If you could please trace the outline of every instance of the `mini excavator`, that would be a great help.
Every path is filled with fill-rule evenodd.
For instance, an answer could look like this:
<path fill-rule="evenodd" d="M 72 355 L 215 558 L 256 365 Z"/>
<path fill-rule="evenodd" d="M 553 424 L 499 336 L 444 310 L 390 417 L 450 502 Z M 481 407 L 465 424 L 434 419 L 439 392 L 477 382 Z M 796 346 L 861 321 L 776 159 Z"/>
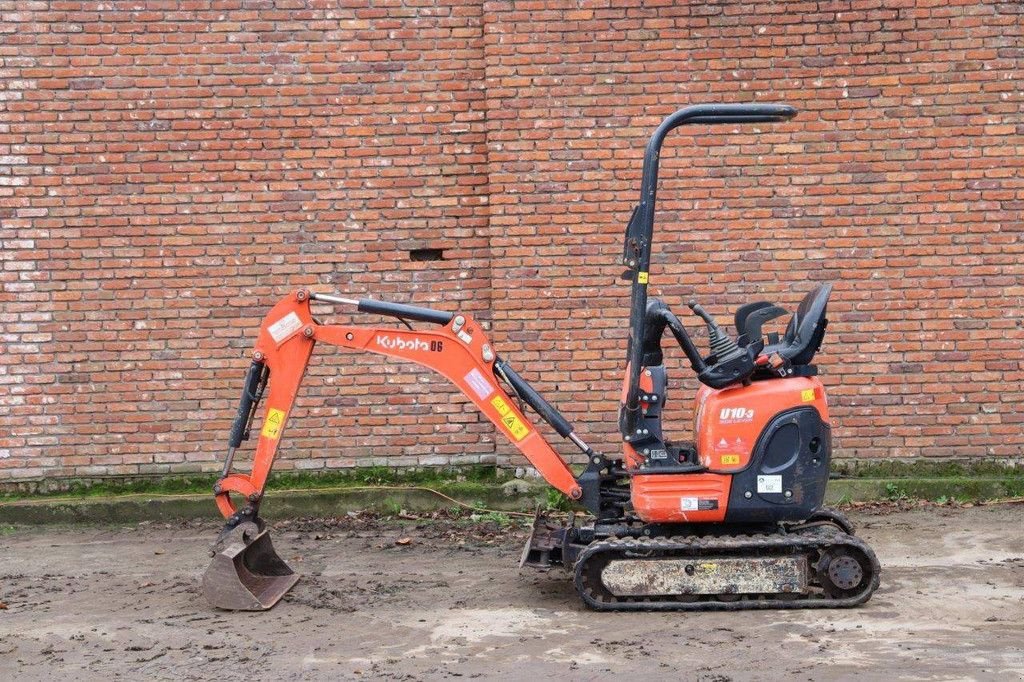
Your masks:
<path fill-rule="evenodd" d="M 597 610 L 622 611 L 850 607 L 866 602 L 879 584 L 880 562 L 842 514 L 823 507 L 832 446 L 827 400 L 812 360 L 824 337 L 831 284 L 819 284 L 806 294 L 781 334 L 761 331 L 766 322 L 789 314 L 771 302 L 757 301 L 741 306 L 734 314 L 735 338 L 694 300 L 687 307 L 707 326 L 709 353 L 702 355 L 679 319 L 666 303 L 648 295 L 659 156 L 666 135 L 678 126 L 782 122 L 797 114 L 792 107 L 775 104 L 692 105 L 665 118 L 646 146 L 639 201 L 625 231 L 623 262 L 631 289 L 628 346 L 618 423 L 624 453 L 614 459 L 597 453 L 491 344 L 482 326 L 469 315 L 370 299 L 358 300 L 300 290 L 277 303 L 262 322 L 231 433 L 223 473 L 214 489 L 216 503 L 227 520 L 203 579 L 204 594 L 212 605 L 233 611 L 271 608 L 299 578 L 275 552 L 259 512 L 266 482 L 314 347 L 321 343 L 410 361 L 434 370 L 450 380 L 534 466 L 546 481 L 588 512 L 561 522 L 538 514 L 520 565 L 565 568 L 586 605 Z M 681 348 L 700 383 L 694 406 L 694 443 L 672 442 L 661 424 L 669 385 L 661 345 L 666 329 Z M 405 328 L 320 324 L 310 311 L 313 303 L 349 308 L 402 321 Z M 525 414 L 526 406 L 586 456 L 587 464 L 576 474 Z M 250 471 L 233 471 L 235 450 L 248 438 L 260 400 L 267 402 Z"/>

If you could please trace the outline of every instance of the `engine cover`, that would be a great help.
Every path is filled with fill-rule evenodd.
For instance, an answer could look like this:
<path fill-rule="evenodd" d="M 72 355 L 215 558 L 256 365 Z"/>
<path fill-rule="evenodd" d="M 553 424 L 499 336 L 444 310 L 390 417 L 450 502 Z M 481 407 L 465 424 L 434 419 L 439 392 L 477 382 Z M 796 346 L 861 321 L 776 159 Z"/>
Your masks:
<path fill-rule="evenodd" d="M 697 456 L 705 471 L 689 473 L 651 468 L 642 471 L 632 461 L 631 500 L 636 516 L 648 523 L 766 523 L 803 520 L 822 505 L 832 447 L 824 387 L 815 376 L 758 381 L 748 385 L 720 389 L 702 388 L 697 397 L 695 433 Z"/>
<path fill-rule="evenodd" d="M 710 471 L 718 473 L 732 473 L 745 470 L 750 466 L 756 443 L 771 420 L 781 413 L 797 407 L 813 407 L 827 424 L 829 417 L 824 388 L 818 377 L 792 377 L 792 378 L 757 381 L 749 385 L 715 389 L 703 386 L 697 394 L 695 409 L 695 443 L 700 463 Z"/>

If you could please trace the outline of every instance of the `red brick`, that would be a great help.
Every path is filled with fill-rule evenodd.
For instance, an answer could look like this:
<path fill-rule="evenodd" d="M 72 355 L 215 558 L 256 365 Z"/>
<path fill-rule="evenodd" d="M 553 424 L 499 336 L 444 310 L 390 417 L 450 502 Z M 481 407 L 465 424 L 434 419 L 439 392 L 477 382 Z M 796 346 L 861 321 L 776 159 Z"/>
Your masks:
<path fill-rule="evenodd" d="M 0 4 L 0 215 L 4 243 L 0 256 L 0 478 L 216 471 L 258 320 L 277 298 L 299 286 L 469 311 L 486 322 L 495 343 L 605 453 L 618 451 L 615 414 L 623 351 L 628 288 L 617 280 L 621 234 L 637 195 L 644 143 L 661 118 L 680 106 L 705 101 L 785 101 L 803 110 L 798 120 L 754 134 L 739 129 L 675 133 L 664 150 L 652 290 L 679 310 L 694 295 L 725 322 L 740 303 L 765 297 L 791 307 L 816 280 L 837 282 L 820 366 L 831 397 L 838 457 L 1022 457 L 1020 349 L 1024 340 L 1024 130 L 1017 74 L 1024 68 L 1024 21 L 1005 2 L 949 3 L 909 0 L 897 11 L 864 2 L 852 9 L 812 2 L 762 6 L 680 3 L 458 2 L 338 9 L 297 1 L 287 3 L 225 3 L 95 11 L 78 3 Z M 309 369 L 278 469 L 507 461 L 516 453 L 442 379 L 350 353 L 324 352 Z M 695 381 L 677 353 L 668 415 L 671 434 L 687 437 Z M 443 247 L 446 261 L 411 262 L 410 248 Z"/>

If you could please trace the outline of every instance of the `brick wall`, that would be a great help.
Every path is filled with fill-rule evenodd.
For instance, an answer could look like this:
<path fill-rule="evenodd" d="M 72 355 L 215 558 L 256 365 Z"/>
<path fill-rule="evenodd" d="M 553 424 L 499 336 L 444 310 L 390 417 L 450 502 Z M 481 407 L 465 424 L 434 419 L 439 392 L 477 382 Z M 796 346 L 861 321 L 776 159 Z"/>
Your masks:
<path fill-rule="evenodd" d="M 814 3 L 530 2 L 44 2 L 0 1 L 0 412 L 0 480 L 213 470 L 217 465 L 258 321 L 275 299 L 299 286 L 467 310 L 490 322 L 494 341 L 604 452 L 617 451 L 614 423 L 624 344 L 627 287 L 617 281 L 622 230 L 636 196 L 644 142 L 663 116 L 690 102 L 783 100 L 803 110 L 793 123 L 752 130 L 676 131 L 664 151 L 652 292 L 678 308 L 694 294 L 724 322 L 740 303 L 765 297 L 791 307 L 816 280 L 836 282 L 821 367 L 831 396 L 839 457 L 1021 457 L 1024 441 L 1021 352 L 1024 341 L 1024 115 L 1024 16 L 1018 3 L 915 0 Z M 313 361 L 278 468 L 507 460 L 513 452 L 443 381 L 409 366 L 383 365 L 373 357 L 328 351 Z M 671 356 L 673 433 L 685 437 L 693 382 L 679 352 Z M 443 248 L 444 261 L 412 261 L 411 249 Z"/>

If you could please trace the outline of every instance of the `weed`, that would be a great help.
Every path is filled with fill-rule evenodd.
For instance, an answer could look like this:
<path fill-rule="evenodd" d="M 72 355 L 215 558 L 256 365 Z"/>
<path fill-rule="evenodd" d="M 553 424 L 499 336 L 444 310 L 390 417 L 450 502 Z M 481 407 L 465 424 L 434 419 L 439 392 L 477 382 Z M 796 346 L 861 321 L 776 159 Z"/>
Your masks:
<path fill-rule="evenodd" d="M 503 527 L 513 524 L 512 518 L 507 514 L 500 512 L 491 511 L 483 513 L 474 514 L 471 518 L 478 521 L 491 522 Z"/>
<path fill-rule="evenodd" d="M 550 511 L 570 511 L 572 508 L 572 504 L 569 498 L 556 489 L 550 488 L 546 490 L 544 505 L 545 510 Z"/>
<path fill-rule="evenodd" d="M 886 497 L 891 501 L 900 501 L 908 499 L 909 496 L 904 488 L 895 482 L 888 482 L 885 486 Z"/>

